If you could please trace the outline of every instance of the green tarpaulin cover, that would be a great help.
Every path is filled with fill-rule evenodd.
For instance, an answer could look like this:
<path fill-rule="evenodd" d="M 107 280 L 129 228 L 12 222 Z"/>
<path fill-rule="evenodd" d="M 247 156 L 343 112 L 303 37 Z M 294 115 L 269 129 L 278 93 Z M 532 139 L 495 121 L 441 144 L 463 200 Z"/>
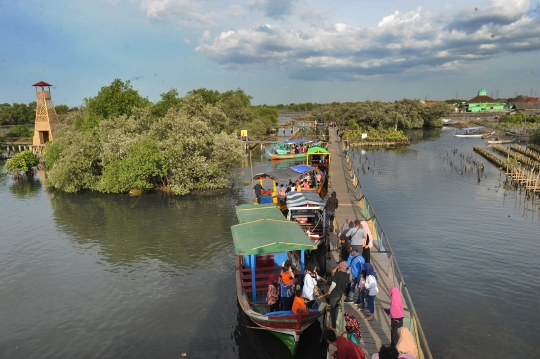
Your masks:
<path fill-rule="evenodd" d="M 286 220 L 275 205 L 239 205 L 236 209 L 238 219 L 240 224 L 231 227 L 231 230 L 236 254 L 249 255 L 253 254 L 274 253 L 295 250 L 314 250 L 317 248 L 302 229 L 298 223 Z"/>

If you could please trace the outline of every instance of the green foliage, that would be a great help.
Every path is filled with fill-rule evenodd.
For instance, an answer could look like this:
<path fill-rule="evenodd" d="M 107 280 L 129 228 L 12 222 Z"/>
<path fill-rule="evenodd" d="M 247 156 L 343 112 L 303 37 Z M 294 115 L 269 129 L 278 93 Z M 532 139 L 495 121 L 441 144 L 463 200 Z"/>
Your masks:
<path fill-rule="evenodd" d="M 69 107 L 66 105 L 60 104 L 55 106 L 55 110 L 58 115 L 67 114 L 69 110 Z"/>
<path fill-rule="evenodd" d="M 8 173 L 27 172 L 32 171 L 33 167 L 39 163 L 37 156 L 30 151 L 22 151 L 6 161 L 5 167 Z"/>
<path fill-rule="evenodd" d="M 269 120 L 271 123 L 276 124 L 278 123 L 279 112 L 276 108 L 267 106 L 259 106 L 255 107 L 252 107 L 253 114 L 255 118 L 263 118 Z"/>
<path fill-rule="evenodd" d="M 527 124 L 540 124 L 540 115 L 528 115 L 524 113 L 519 112 L 509 116 L 508 115 L 504 115 L 499 118 L 499 124 L 503 126 L 521 126 Z"/>
<path fill-rule="evenodd" d="M 355 120 L 349 120 L 348 122 L 348 126 L 351 130 L 355 131 L 353 130 L 357 130 L 359 129 L 359 125 L 357 124 Z"/>
<path fill-rule="evenodd" d="M 96 188 L 103 192 L 110 192 L 117 193 L 126 192 L 133 188 L 144 189 L 148 189 L 153 188 L 152 178 L 156 177 L 160 178 L 166 175 L 166 169 L 161 166 L 163 161 L 161 152 L 158 148 L 156 142 L 150 138 L 146 138 L 134 143 L 133 143 L 126 153 L 124 157 L 115 159 L 111 161 L 104 167 L 101 179 Z"/>
<path fill-rule="evenodd" d="M 344 138 L 351 142 L 391 142 L 408 141 L 407 136 L 400 130 L 395 130 L 392 128 L 385 129 L 383 128 L 374 129 L 373 127 L 368 127 L 364 130 L 360 129 L 356 130 L 348 130 L 344 131 Z M 362 133 L 366 133 L 368 136 L 364 139 L 362 139 Z"/>
<path fill-rule="evenodd" d="M 16 138 L 24 137 L 28 137 L 32 136 L 32 131 L 25 125 L 15 125 L 9 129 L 5 137 Z"/>
<path fill-rule="evenodd" d="M 537 128 L 529 135 L 528 144 L 536 145 L 540 146 L 540 128 Z"/>
<path fill-rule="evenodd" d="M 20 103 L 15 103 L 11 105 L 7 103 L 0 104 L 0 125 L 7 125 L 26 124 L 33 123 L 35 118 L 36 102 L 32 102 L 27 105 Z"/>
<path fill-rule="evenodd" d="M 240 161 L 244 155 L 242 143 L 219 129 L 228 124 L 229 119 L 219 106 L 205 104 L 200 94 L 183 98 L 179 106 L 169 109 L 164 117 L 154 118 L 153 108 L 134 108 L 130 116 L 125 115 L 99 121 L 91 133 L 78 129 L 75 125 L 64 129 L 51 145 L 47 146 L 45 154 L 50 184 L 65 191 L 72 192 L 87 189 L 115 193 L 125 192 L 133 188 L 146 189 L 156 187 L 166 187 L 176 194 L 186 194 L 196 190 L 210 190 L 224 187 L 227 183 L 227 175 Z"/>
<path fill-rule="evenodd" d="M 79 128 L 88 130 L 96 127 L 99 121 L 103 119 L 114 118 L 123 115 L 131 116 L 133 108 L 147 107 L 150 103 L 148 99 L 141 96 L 132 87 L 128 79 L 125 83 L 119 79 L 115 79 L 109 86 L 105 86 L 101 88 L 96 97 L 88 98 L 84 99 L 86 110 L 86 116 L 82 120 L 78 122 Z"/>
<path fill-rule="evenodd" d="M 161 100 L 152 106 L 151 112 L 153 117 L 164 117 L 168 111 L 172 108 L 176 108 L 181 104 L 181 100 L 178 96 L 178 91 L 173 88 L 165 93 L 160 94 Z"/>
<path fill-rule="evenodd" d="M 453 111 L 452 106 L 444 103 L 438 103 L 426 105 L 420 100 L 405 99 L 392 103 L 387 103 L 379 101 L 371 101 L 352 103 L 333 103 L 322 106 L 321 110 L 312 114 L 317 121 L 322 122 L 336 121 L 339 125 L 343 125 L 352 119 L 361 127 L 388 128 L 419 129 L 425 127 L 441 127 L 442 123 L 438 118 Z"/>
<path fill-rule="evenodd" d="M 218 102 L 222 101 L 222 96 L 220 92 L 215 90 L 209 90 L 205 88 L 200 88 L 198 89 L 189 91 L 186 96 L 191 96 L 198 95 L 202 97 L 203 101 L 205 104 L 209 104 L 215 106 Z"/>

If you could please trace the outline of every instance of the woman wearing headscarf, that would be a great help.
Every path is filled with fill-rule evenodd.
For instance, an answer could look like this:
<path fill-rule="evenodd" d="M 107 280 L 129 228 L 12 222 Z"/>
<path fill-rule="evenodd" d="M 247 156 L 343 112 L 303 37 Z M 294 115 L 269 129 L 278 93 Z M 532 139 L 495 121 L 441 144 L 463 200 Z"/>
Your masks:
<path fill-rule="evenodd" d="M 418 350 L 414 338 L 409 330 L 404 327 L 398 328 L 399 340 L 396 346 L 397 351 L 400 353 L 400 357 L 405 354 L 415 357 L 419 356 L 418 355 Z"/>
<path fill-rule="evenodd" d="M 373 246 L 373 239 L 368 223 L 365 221 L 361 221 L 360 224 L 366 235 L 362 239 L 362 245 L 363 249 L 362 252 L 362 256 L 364 259 L 366 263 L 370 263 L 370 250 Z"/>
<path fill-rule="evenodd" d="M 270 312 L 277 311 L 279 310 L 279 290 L 278 292 L 279 281 L 278 279 L 280 275 L 278 273 L 274 273 L 269 276 L 268 281 L 268 290 L 266 298 L 267 303 L 270 307 Z"/>
<path fill-rule="evenodd" d="M 388 311 L 391 321 L 391 346 L 396 346 L 399 338 L 398 329 L 403 326 L 404 310 L 402 302 L 401 293 L 397 287 L 393 287 L 389 289 L 391 300 L 390 308 Z"/>
<path fill-rule="evenodd" d="M 375 298 L 378 293 L 378 288 L 377 283 L 378 279 L 377 275 L 374 270 L 373 266 L 369 263 L 364 263 L 364 269 L 366 273 L 365 287 L 369 290 L 369 294 L 366 298 L 369 310 L 369 315 L 365 318 L 369 321 L 374 320 L 374 315 L 373 317 L 375 307 L 374 304 Z"/>
<path fill-rule="evenodd" d="M 359 322 L 358 321 L 351 312 L 347 312 L 345 313 L 344 314 L 345 323 L 345 327 L 347 334 L 347 338 L 352 341 L 355 345 L 360 346 L 360 342 L 362 335 Z"/>
<path fill-rule="evenodd" d="M 335 329 L 336 327 L 337 313 L 337 308 L 339 301 L 343 298 L 348 286 L 349 280 L 349 275 L 346 271 L 346 261 L 341 261 L 332 271 L 333 276 L 331 284 L 329 289 L 330 299 L 330 311 L 332 323 L 332 328 Z"/>

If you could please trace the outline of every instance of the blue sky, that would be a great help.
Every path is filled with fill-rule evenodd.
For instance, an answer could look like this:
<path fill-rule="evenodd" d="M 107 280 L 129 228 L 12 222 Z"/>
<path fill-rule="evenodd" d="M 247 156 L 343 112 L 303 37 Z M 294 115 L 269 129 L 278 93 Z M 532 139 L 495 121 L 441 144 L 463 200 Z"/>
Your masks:
<path fill-rule="evenodd" d="M 79 1 L 57 0 L 1 0 L 0 5 L 0 103 L 26 103 L 36 100 L 32 84 L 42 80 L 53 84 L 52 97 L 55 104 L 80 105 L 85 97 L 95 96 L 101 87 L 109 85 L 115 78 L 131 81 L 135 89 L 155 103 L 161 94 L 175 87 L 183 97 L 187 91 L 201 87 L 222 91 L 241 88 L 254 97 L 253 104 L 379 100 L 392 101 L 407 98 L 438 100 L 453 98 L 471 99 L 482 85 L 493 96 L 537 95 L 540 89 L 540 0 L 467 0 L 440 1 L 366 0 L 92 0 Z"/>

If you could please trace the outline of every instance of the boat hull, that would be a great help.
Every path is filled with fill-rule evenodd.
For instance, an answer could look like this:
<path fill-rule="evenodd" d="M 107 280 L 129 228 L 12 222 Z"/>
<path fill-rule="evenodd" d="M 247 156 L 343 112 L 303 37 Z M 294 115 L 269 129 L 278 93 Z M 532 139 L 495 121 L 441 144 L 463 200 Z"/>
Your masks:
<path fill-rule="evenodd" d="M 293 153 L 295 154 L 287 153 L 285 154 L 273 153 L 266 151 L 267 156 L 270 160 L 275 161 L 279 160 L 296 159 L 302 159 L 306 157 L 306 153 Z"/>
<path fill-rule="evenodd" d="M 242 266 L 241 261 L 241 256 L 236 256 L 236 276 L 237 296 L 240 306 L 244 312 L 250 319 L 254 323 L 260 327 L 269 331 L 280 339 L 289 349 L 293 355 L 295 355 L 298 343 L 302 332 L 317 320 L 317 318 L 325 313 L 327 302 L 322 302 L 319 307 L 317 312 L 314 312 L 307 315 L 298 314 L 294 314 L 283 316 L 265 316 L 253 310 L 245 293 L 242 292 L 241 271 Z"/>

